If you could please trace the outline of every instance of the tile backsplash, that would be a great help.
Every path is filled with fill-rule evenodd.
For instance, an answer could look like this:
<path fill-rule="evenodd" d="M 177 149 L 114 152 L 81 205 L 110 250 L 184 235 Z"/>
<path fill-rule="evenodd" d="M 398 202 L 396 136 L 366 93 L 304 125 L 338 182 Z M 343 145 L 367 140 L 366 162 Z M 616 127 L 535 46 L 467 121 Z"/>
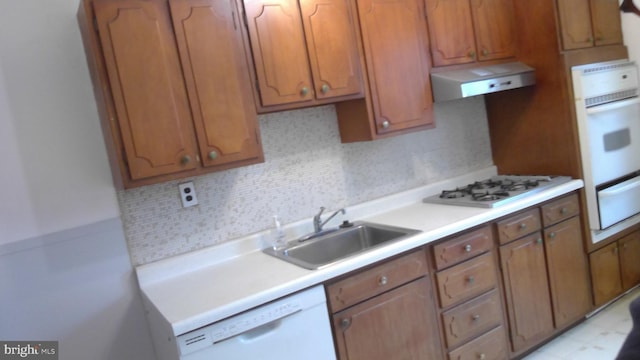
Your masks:
<path fill-rule="evenodd" d="M 491 166 L 492 162 L 488 128 L 483 97 L 477 97 L 435 105 L 436 128 L 371 142 L 341 144 L 334 106 L 328 106 L 262 115 L 259 119 L 265 159 L 264 163 L 205 175 L 193 178 L 199 205 L 182 209 L 177 186 L 183 180 L 119 191 L 118 198 L 132 261 L 135 266 L 232 240 L 269 228 L 272 224 L 272 216 L 278 214 L 284 224 L 312 217 L 321 205 L 331 210 L 356 204 Z"/>

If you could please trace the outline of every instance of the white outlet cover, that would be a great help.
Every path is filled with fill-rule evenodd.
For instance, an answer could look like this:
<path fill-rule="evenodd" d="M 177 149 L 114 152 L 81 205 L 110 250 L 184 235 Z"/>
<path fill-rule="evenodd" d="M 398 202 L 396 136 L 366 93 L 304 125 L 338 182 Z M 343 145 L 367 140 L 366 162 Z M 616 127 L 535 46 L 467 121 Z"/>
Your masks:
<path fill-rule="evenodd" d="M 182 183 L 178 185 L 180 194 L 181 202 L 182 200 L 182 206 L 186 208 L 191 206 L 198 205 L 198 202 L 194 185 L 192 181 Z"/>

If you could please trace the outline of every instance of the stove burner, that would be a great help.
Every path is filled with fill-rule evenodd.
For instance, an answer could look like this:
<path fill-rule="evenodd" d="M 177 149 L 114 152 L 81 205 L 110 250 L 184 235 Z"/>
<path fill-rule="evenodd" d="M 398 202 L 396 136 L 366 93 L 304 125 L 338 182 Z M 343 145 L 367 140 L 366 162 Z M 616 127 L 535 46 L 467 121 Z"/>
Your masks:
<path fill-rule="evenodd" d="M 467 206 L 484 207 L 494 207 L 537 192 L 552 186 L 559 185 L 572 179 L 566 176 L 529 176 L 507 175 L 499 175 L 490 178 L 474 182 L 464 186 L 453 189 L 444 190 L 440 193 L 424 199 L 424 202 Z"/>

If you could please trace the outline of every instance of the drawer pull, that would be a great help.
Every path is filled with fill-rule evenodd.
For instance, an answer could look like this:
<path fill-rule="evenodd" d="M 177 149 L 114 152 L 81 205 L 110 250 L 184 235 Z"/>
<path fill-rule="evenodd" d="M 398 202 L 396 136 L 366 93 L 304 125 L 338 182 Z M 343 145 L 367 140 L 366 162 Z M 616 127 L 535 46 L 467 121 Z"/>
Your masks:
<path fill-rule="evenodd" d="M 560 213 L 563 215 L 565 215 L 568 211 L 569 210 L 565 207 L 563 207 L 562 209 L 561 207 Z"/>
<path fill-rule="evenodd" d="M 554 239 L 556 235 L 555 232 L 551 232 L 550 234 L 549 232 L 549 238 L 553 239 L 553 237 Z"/>
<path fill-rule="evenodd" d="M 537 238 L 536 240 L 536 244 L 542 244 L 542 238 Z"/>
<path fill-rule="evenodd" d="M 519 226 L 519 229 L 522 230 L 526 229 L 526 225 L 525 223 L 521 223 Z"/>
<path fill-rule="evenodd" d="M 383 275 L 379 278 L 378 283 L 381 286 L 387 285 L 388 281 L 387 277 Z"/>
<path fill-rule="evenodd" d="M 343 318 L 340 322 L 340 327 L 344 329 L 345 329 L 350 326 L 351 320 L 348 318 Z"/>
<path fill-rule="evenodd" d="M 474 278 L 473 276 L 469 276 L 467 277 L 467 281 L 469 284 L 473 284 L 474 282 Z"/>
<path fill-rule="evenodd" d="M 472 248 L 470 244 L 468 244 L 464 246 L 464 251 L 467 252 L 471 252 Z"/>
<path fill-rule="evenodd" d="M 472 321 L 476 322 L 480 319 L 480 315 L 476 314 L 475 314 L 473 315 L 472 316 Z"/>
<path fill-rule="evenodd" d="M 483 360 L 486 359 L 486 355 L 484 353 L 480 353 L 482 354 L 479 354 L 478 358 L 479 360 Z"/>

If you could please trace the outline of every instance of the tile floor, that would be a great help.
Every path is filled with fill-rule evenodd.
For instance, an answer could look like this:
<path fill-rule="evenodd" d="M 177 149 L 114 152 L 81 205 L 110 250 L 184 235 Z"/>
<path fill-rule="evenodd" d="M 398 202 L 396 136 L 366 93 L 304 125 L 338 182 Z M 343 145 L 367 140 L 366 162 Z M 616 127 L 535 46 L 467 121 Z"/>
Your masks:
<path fill-rule="evenodd" d="M 631 301 L 640 295 L 640 288 L 636 288 L 585 321 L 579 325 L 566 332 L 526 357 L 522 360 L 614 360 L 620 348 L 632 326 L 631 318 L 629 313 L 628 306 Z"/>

